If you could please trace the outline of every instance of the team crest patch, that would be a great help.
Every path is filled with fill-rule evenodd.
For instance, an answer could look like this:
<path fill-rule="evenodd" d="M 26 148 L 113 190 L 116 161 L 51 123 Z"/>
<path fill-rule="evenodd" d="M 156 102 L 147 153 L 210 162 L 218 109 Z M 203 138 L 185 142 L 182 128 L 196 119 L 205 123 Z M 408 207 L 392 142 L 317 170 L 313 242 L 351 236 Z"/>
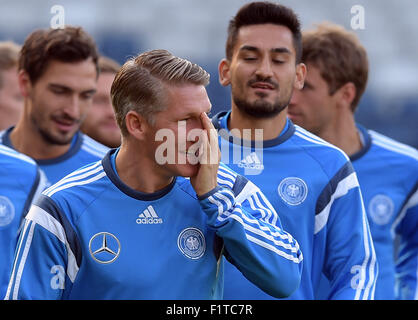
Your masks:
<path fill-rule="evenodd" d="M 280 183 L 278 187 L 278 193 L 281 198 L 288 204 L 293 206 L 301 204 L 306 198 L 308 193 L 308 188 L 305 182 L 301 179 L 297 177 L 290 177 L 283 179 Z"/>
<path fill-rule="evenodd" d="M 179 234 L 177 242 L 178 247 L 182 254 L 191 259 L 194 260 L 201 258 L 204 254 L 206 250 L 205 238 L 203 234 L 200 230 L 196 228 L 191 227 L 185 229 Z"/>
<path fill-rule="evenodd" d="M 370 202 L 368 207 L 370 216 L 375 223 L 379 225 L 383 225 L 387 224 L 390 220 L 394 212 L 394 204 L 391 198 L 385 195 L 380 194 L 373 197 Z"/>
<path fill-rule="evenodd" d="M 0 196 L 0 227 L 3 227 L 8 225 L 13 221 L 15 214 L 15 209 L 13 204 L 8 198 L 4 196 Z"/>

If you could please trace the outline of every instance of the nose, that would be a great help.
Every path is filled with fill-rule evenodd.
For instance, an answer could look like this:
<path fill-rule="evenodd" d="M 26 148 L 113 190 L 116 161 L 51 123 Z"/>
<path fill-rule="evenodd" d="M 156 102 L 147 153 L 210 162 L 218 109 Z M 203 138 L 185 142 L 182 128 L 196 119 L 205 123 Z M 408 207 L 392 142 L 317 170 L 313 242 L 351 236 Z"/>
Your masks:
<path fill-rule="evenodd" d="M 73 94 L 73 96 L 72 94 L 69 100 L 68 98 L 67 104 L 64 109 L 65 114 L 69 117 L 73 119 L 79 119 L 80 115 L 80 99 L 78 95 L 77 94 Z"/>
<path fill-rule="evenodd" d="M 262 58 L 260 63 L 256 71 L 256 75 L 264 79 L 269 78 L 273 76 L 273 72 L 271 62 L 269 58 L 267 57 L 263 57 L 265 58 Z"/>
<path fill-rule="evenodd" d="M 198 141 L 199 141 L 200 137 L 199 136 L 199 132 L 201 135 L 204 129 L 202 124 L 200 120 L 200 118 L 193 118 L 188 121 L 187 128 L 187 133 L 191 132 L 194 134 L 191 134 L 192 139 L 190 141 L 194 143 Z"/>

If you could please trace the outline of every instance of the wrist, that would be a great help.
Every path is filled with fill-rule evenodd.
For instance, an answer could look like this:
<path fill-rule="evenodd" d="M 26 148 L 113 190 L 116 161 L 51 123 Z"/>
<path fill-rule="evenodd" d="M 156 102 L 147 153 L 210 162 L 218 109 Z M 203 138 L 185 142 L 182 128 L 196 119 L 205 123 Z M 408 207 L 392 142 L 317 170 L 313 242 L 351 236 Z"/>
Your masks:
<path fill-rule="evenodd" d="M 209 197 L 214 194 L 219 190 L 222 188 L 220 186 L 216 186 L 216 187 L 209 191 L 200 195 L 197 193 L 196 192 L 198 200 L 203 200 Z"/>

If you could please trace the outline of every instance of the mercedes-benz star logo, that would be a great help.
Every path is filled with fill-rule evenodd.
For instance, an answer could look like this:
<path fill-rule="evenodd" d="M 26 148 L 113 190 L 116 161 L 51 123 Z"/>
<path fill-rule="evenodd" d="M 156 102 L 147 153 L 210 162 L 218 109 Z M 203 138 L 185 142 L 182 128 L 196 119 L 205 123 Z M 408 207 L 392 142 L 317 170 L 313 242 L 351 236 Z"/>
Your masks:
<path fill-rule="evenodd" d="M 90 240 L 89 245 L 89 249 L 90 253 L 94 260 L 100 263 L 105 264 L 111 263 L 115 261 L 118 257 L 120 253 L 120 247 L 121 249 L 120 243 L 116 236 L 108 232 L 99 232 L 93 236 Z"/>

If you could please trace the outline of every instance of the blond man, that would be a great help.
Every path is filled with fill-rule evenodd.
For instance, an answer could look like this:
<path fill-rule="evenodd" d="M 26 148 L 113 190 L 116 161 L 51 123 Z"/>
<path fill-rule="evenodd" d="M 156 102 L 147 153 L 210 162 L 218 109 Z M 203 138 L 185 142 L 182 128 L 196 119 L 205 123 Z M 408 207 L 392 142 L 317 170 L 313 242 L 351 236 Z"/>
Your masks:
<path fill-rule="evenodd" d="M 17 70 L 20 47 L 19 45 L 11 41 L 7 41 L 5 42 L 0 42 L 0 130 L 3 130 L 11 126 L 16 124 L 23 109 L 23 97 L 19 88 Z"/>
<path fill-rule="evenodd" d="M 13 271 L 6 299 L 209 299 L 222 298 L 223 284 L 223 256 L 227 257 L 256 285 L 274 296 L 287 296 L 299 285 L 302 256 L 296 241 L 281 229 L 280 220 L 274 225 L 264 221 L 263 216 L 278 216 L 268 201 L 256 186 L 219 162 L 219 152 L 216 133 L 207 115 L 211 107 L 205 88 L 209 81 L 209 75 L 199 66 L 163 50 L 152 50 L 126 62 L 116 76 L 111 89 L 112 102 L 122 134 L 121 147 L 110 151 L 103 160 L 74 172 L 44 192 L 39 202 L 28 213 L 21 239 L 24 243 L 15 258 L 23 267 Z M 174 161 L 163 162 L 157 155 L 160 147 L 175 155 Z M 171 145 L 164 142 L 172 140 Z"/>

